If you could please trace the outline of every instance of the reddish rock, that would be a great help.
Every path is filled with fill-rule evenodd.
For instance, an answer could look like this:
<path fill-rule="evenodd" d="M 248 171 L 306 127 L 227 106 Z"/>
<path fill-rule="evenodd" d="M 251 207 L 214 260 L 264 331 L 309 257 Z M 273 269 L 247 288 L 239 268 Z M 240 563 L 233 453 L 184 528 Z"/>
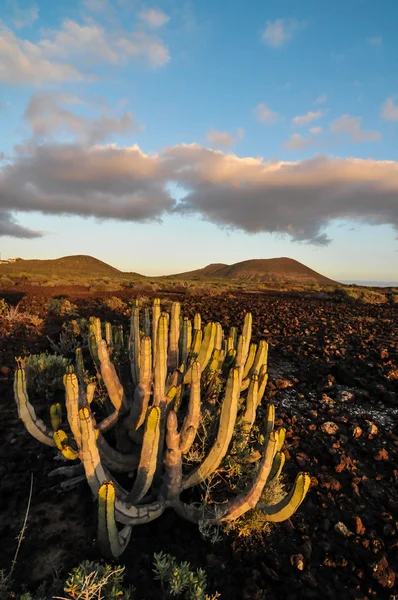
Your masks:
<path fill-rule="evenodd" d="M 373 570 L 372 575 L 378 582 L 382 587 L 388 588 L 392 588 L 395 583 L 395 574 L 393 570 L 388 568 L 389 566 L 387 559 L 384 555 L 381 560 L 373 564 Z"/>
<path fill-rule="evenodd" d="M 355 520 L 355 531 L 357 535 L 364 535 L 366 530 L 364 526 L 360 517 L 356 515 Z"/>
<path fill-rule="evenodd" d="M 387 461 L 389 460 L 389 456 L 387 450 L 384 448 L 383 448 L 378 451 L 378 452 L 374 457 L 375 460 L 378 461 Z"/>
<path fill-rule="evenodd" d="M 326 421 L 328 422 L 323 423 L 321 427 L 321 430 L 329 435 L 334 435 L 338 432 L 339 428 L 337 424 L 331 421 Z"/>
<path fill-rule="evenodd" d="M 275 386 L 280 390 L 289 388 L 293 386 L 292 382 L 286 379 L 276 379 L 275 382 Z"/>

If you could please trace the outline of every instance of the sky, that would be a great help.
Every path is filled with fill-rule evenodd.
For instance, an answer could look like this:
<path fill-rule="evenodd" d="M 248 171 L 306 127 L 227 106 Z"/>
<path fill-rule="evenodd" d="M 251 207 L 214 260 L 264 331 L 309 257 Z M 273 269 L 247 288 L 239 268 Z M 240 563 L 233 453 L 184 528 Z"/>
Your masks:
<path fill-rule="evenodd" d="M 159 0 L 153 3 L 136 0 L 3 0 L 0 25 L 0 257 L 53 258 L 75 254 L 90 254 L 122 270 L 151 275 L 177 273 L 215 263 L 233 263 L 254 258 L 291 257 L 337 281 L 377 281 L 398 284 L 398 70 L 397 0 L 334 0 L 268 0 Z"/>

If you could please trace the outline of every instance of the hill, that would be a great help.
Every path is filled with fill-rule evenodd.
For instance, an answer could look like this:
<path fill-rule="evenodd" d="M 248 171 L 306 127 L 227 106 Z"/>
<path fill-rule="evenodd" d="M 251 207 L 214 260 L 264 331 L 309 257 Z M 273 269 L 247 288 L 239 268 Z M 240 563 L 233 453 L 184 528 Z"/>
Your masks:
<path fill-rule="evenodd" d="M 176 275 L 174 277 L 180 279 L 231 279 L 247 281 L 258 281 L 272 283 L 294 283 L 328 285 L 334 285 L 336 282 L 320 274 L 294 259 L 283 257 L 284 258 L 262 259 L 254 259 L 241 262 L 230 265 L 216 264 L 209 265 L 201 269 Z"/>
<path fill-rule="evenodd" d="M 46 260 L 36 259 L 29 260 L 19 259 L 15 262 L 11 263 L 4 263 L 0 264 L 0 276 L 17 277 L 24 273 L 37 276 L 38 275 L 54 278 L 75 277 L 80 279 L 84 277 L 91 278 L 99 278 L 108 277 L 114 279 L 141 277 L 141 275 L 134 273 L 125 273 L 98 259 L 87 255 L 73 255 L 55 259 L 50 259 Z"/>
<path fill-rule="evenodd" d="M 253 259 L 229 265 L 218 263 L 210 264 L 203 268 L 175 275 L 159 277 L 159 279 L 200 280 L 232 280 L 271 283 L 314 284 L 325 285 L 332 285 L 337 283 L 291 258 L 274 258 L 272 259 Z M 115 280 L 146 279 L 146 277 L 137 273 L 130 273 L 124 272 L 96 258 L 85 255 L 74 255 L 56 259 L 41 260 L 37 259 L 31 260 L 18 259 L 15 263 L 0 263 L 0 277 L 27 277 L 40 276 L 52 279 L 76 278 L 99 279 L 106 277 Z M 152 280 L 157 278 L 151 276 Z"/>

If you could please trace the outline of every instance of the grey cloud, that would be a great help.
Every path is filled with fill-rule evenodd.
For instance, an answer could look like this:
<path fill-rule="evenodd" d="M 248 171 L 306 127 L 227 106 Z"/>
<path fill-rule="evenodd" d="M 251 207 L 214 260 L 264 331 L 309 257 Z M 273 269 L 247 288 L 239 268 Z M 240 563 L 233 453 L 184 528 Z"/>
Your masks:
<path fill-rule="evenodd" d="M 20 149 L 13 162 L 0 169 L 0 208 L 7 211 L 41 211 L 48 214 L 69 214 L 130 221 L 151 221 L 171 213 L 196 215 L 220 226 L 255 233 L 263 232 L 285 234 L 295 241 L 322 246 L 331 242 L 324 231 L 334 219 L 352 219 L 373 224 L 390 224 L 398 230 L 398 162 L 355 159 L 338 159 L 322 156 L 298 162 L 264 161 L 260 158 L 242 158 L 195 144 L 170 146 L 154 157 L 145 154 L 136 146 L 126 148 L 111 146 L 85 148 L 76 144 L 32 144 Z M 169 184 L 175 182 L 187 194 L 176 203 L 168 191 Z"/>
<path fill-rule="evenodd" d="M 163 180 L 159 178 L 158 160 L 143 154 L 136 145 L 130 148 L 100 147 L 85 149 L 75 144 L 63 145 L 54 145 L 28 146 L 28 153 L 25 147 L 12 165 L 8 164 L 1 170 L 0 181 L 0 208 L 21 211 L 41 211 L 47 214 L 70 214 L 96 217 L 102 219 L 114 219 L 136 221 L 146 221 L 160 218 L 165 211 L 171 209 L 174 202 L 167 190 Z"/>
<path fill-rule="evenodd" d="M 0 237 L 6 236 L 23 239 L 31 239 L 41 237 L 42 233 L 37 231 L 31 230 L 20 225 L 16 221 L 12 215 L 8 212 L 0 212 Z"/>
<path fill-rule="evenodd" d="M 73 96 L 64 94 L 41 93 L 31 97 L 23 117 L 28 124 L 34 137 L 44 138 L 59 134 L 67 134 L 75 140 L 91 145 L 107 140 L 113 136 L 126 136 L 142 129 L 133 118 L 132 114 L 127 111 L 119 116 L 102 115 L 95 118 L 76 114 L 64 106 L 82 102 Z"/>
<path fill-rule="evenodd" d="M 261 159 L 247 158 L 243 159 L 193 145 L 170 148 L 165 151 L 169 169 L 175 173 L 175 180 L 189 192 L 178 204 L 178 210 L 186 214 L 197 214 L 216 224 L 242 230 L 249 233 L 266 232 L 288 234 L 294 240 L 323 245 L 329 241 L 323 230 L 334 219 L 352 218 L 374 224 L 389 224 L 398 229 L 398 162 L 351 159 L 334 159 L 321 156 L 296 163 L 264 163 Z"/>

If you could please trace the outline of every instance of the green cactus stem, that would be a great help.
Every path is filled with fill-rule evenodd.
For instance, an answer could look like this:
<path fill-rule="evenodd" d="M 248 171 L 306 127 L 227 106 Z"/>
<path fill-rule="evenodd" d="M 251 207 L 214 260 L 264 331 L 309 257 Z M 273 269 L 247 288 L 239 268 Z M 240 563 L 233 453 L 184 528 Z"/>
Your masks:
<path fill-rule="evenodd" d="M 29 433 L 39 441 L 49 446 L 56 446 L 53 437 L 53 431 L 48 428 L 42 420 L 38 418 L 33 407 L 29 401 L 27 390 L 26 375 L 25 369 L 19 366 L 14 373 L 14 396 L 18 409 L 18 415 L 24 424 Z"/>
<path fill-rule="evenodd" d="M 106 481 L 100 487 L 98 491 L 98 526 L 97 533 L 98 543 L 104 557 L 111 559 L 118 558 L 125 550 L 130 540 L 131 534 L 131 526 L 127 525 L 119 532 L 115 520 L 115 501 L 116 495 L 115 488 L 112 482 Z"/>
<path fill-rule="evenodd" d="M 149 411 L 147 416 L 142 446 L 140 462 L 138 467 L 137 476 L 128 498 L 129 502 L 134 503 L 139 502 L 145 495 L 148 491 L 152 483 L 156 468 L 159 448 L 160 426 L 161 412 L 159 407 L 152 407 Z"/>
<path fill-rule="evenodd" d="M 222 405 L 219 426 L 216 439 L 208 454 L 201 464 L 192 471 L 183 481 L 183 490 L 198 484 L 203 481 L 218 468 L 227 451 L 232 438 L 237 414 L 239 395 L 239 374 L 238 369 L 233 368 L 230 371 L 226 387 L 225 396 Z"/>
<path fill-rule="evenodd" d="M 267 505 L 259 503 L 257 507 L 265 517 L 267 521 L 276 522 L 280 522 L 289 519 L 297 510 L 303 501 L 309 489 L 311 481 L 310 476 L 306 473 L 299 473 L 291 490 L 281 501 L 273 505 Z"/>
<path fill-rule="evenodd" d="M 61 427 L 62 419 L 62 407 L 60 403 L 55 403 L 51 405 L 50 410 L 50 415 L 52 428 L 55 432 L 56 431 Z"/>

